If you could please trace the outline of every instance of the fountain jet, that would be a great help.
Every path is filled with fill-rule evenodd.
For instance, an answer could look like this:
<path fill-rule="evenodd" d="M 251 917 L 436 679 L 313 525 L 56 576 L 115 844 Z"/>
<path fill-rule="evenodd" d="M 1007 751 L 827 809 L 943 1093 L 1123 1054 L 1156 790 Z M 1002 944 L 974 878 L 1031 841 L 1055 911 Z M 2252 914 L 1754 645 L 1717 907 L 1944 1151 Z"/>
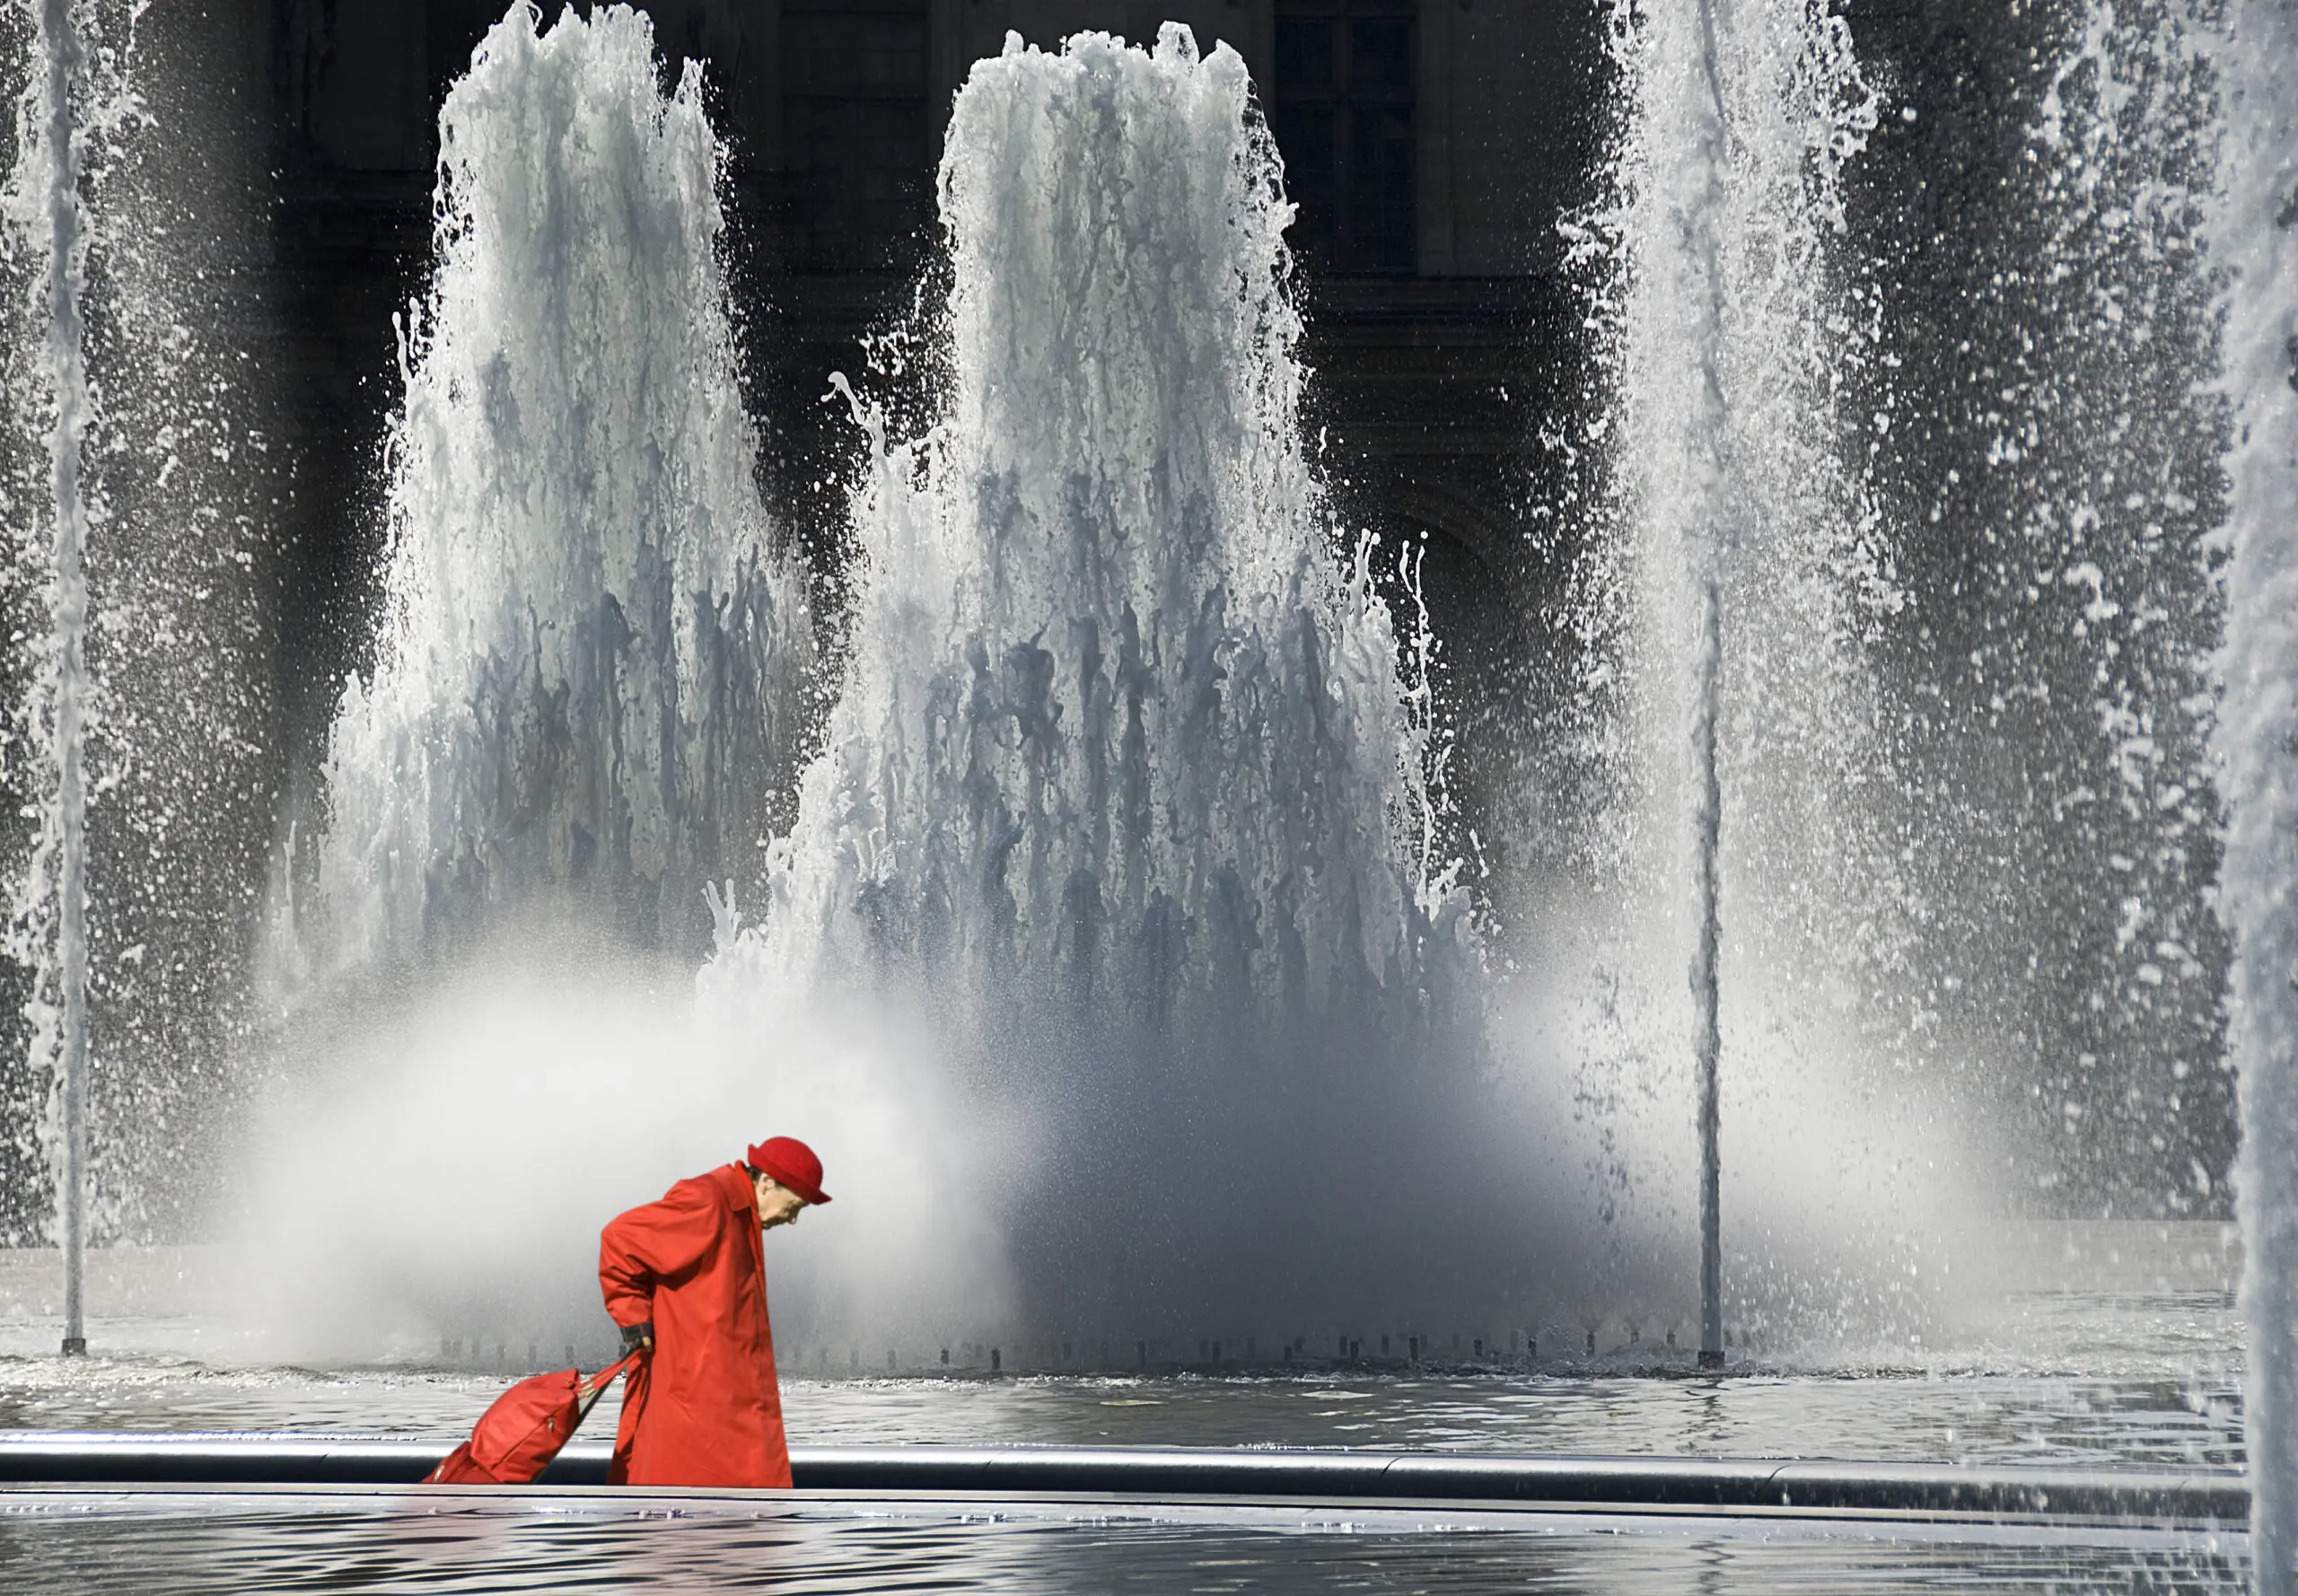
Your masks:
<path fill-rule="evenodd" d="M 1709 462 L 1710 519 L 1705 528 L 1713 546 L 1693 556 L 1702 566 L 1694 671 L 1693 752 L 1695 789 L 1693 813 L 1697 939 L 1693 964 L 1696 1112 L 1699 1151 L 1700 1300 L 1699 1366 L 1720 1369 L 1724 1362 L 1721 1190 L 1720 1010 L 1722 791 L 1716 759 L 1723 664 L 1721 602 L 1715 563 L 1722 557 L 1721 516 L 1728 513 L 1719 490 L 1728 470 L 1720 452 L 1727 433 L 1720 363 L 1726 290 L 1718 230 L 1722 223 L 1720 202 L 1728 173 L 1724 104 L 1716 34 L 1715 0 L 1700 0 L 1697 11 L 1705 93 L 1695 99 L 1695 142 L 1706 180 L 1690 189 L 1692 210 L 1685 234 L 1697 256 L 1695 268 L 1706 289 L 1706 313 L 1694 318 L 1701 340 L 1695 352 L 1701 397 L 1706 402 L 1704 441 L 1718 456 Z"/>
<path fill-rule="evenodd" d="M 1616 7 L 1611 42 L 1622 98 L 1606 197 L 1565 225 L 1576 261 L 1592 274 L 1590 323 L 1605 334 L 1609 501 L 1587 539 L 1583 635 L 1598 640 L 1587 694 L 1609 709 L 1590 757 L 1615 785 L 1587 852 L 1590 995 L 1583 1011 L 1586 1093 L 1612 1102 L 1667 1104 L 1669 1123 L 1636 1129 L 1650 1161 L 1616 1177 L 1652 1193 L 1653 1230 L 1680 1226 L 1668 1256 L 1697 1266 L 1701 1364 L 1718 1367 L 1724 1355 L 1724 1118 L 1776 1091 L 1810 1101 L 1796 1072 L 1841 1066 L 1838 1039 L 1819 1041 L 1810 1019 L 1847 1004 L 1818 997 L 1806 983 L 1846 990 L 1873 978 L 1854 963 L 1896 913 L 1891 866 L 1858 788 L 1873 757 L 1871 683 L 1857 645 L 1861 613 L 1888 563 L 1873 544 L 1876 520 L 1838 455 L 1841 373 L 1874 334 L 1845 314 L 1832 275 L 1843 217 L 1839 175 L 1875 124 L 1876 108 L 1842 22 L 1823 6 L 1762 0 L 1700 0 L 1683 6 Z M 1775 1162 L 1756 1152 L 1733 1160 L 1732 1199 L 1750 1237 L 1779 1232 L 1761 1192 Z M 1732 1283 L 1733 1312 L 1753 1314 L 1777 1258 L 1750 1246 L 1750 1276 Z M 1734 1116 L 1734 1146 L 1759 1149 L 1767 1115 Z M 1659 987 L 1651 971 L 1688 969 L 1688 987 Z M 1724 916 L 1728 896 L 1733 923 L 1727 987 Z M 1847 866 L 1865 879 L 1845 893 Z"/>
<path fill-rule="evenodd" d="M 327 754 L 328 820 L 310 901 L 288 904 L 277 951 L 285 986 L 435 953 L 522 909 L 548 921 L 570 906 L 637 946 L 697 952 L 706 935 L 704 882 L 754 881 L 803 729 L 814 654 L 806 592 L 754 483 L 757 441 L 741 400 L 722 262 L 721 150 L 707 121 L 700 68 L 689 61 L 674 93 L 661 92 L 650 22 L 621 6 L 541 26 L 534 6 L 519 4 L 487 36 L 442 108 L 434 285 L 417 326 L 401 328 L 405 399 L 390 439 L 388 609 L 375 670 L 345 689 Z"/>
<path fill-rule="evenodd" d="M 46 594 L 50 632 L 32 715 L 51 791 L 31 866 L 29 904 L 19 915 L 34 942 L 33 1059 L 51 1075 L 57 1137 L 54 1158 L 58 1234 L 64 1267 L 64 1355 L 86 1351 L 83 1281 L 88 1208 L 88 867 L 86 748 L 89 685 L 86 653 L 89 601 L 85 558 L 90 519 L 83 479 L 83 452 L 91 416 L 83 301 L 90 229 L 81 190 L 84 157 L 77 102 L 90 92 L 83 18 L 71 0 L 43 0 L 38 10 L 39 56 L 19 130 L 22 142 L 8 197 L 11 221 L 42 263 L 39 295 L 47 310 L 40 362 L 49 422 L 46 447 L 52 532 Z"/>
<path fill-rule="evenodd" d="M 1697 697 L 1693 741 L 1697 785 L 1695 816 L 1695 887 L 1698 929 L 1691 977 L 1695 1004 L 1695 1086 L 1699 1157 L 1700 1322 L 1699 1366 L 1719 1369 L 1724 1362 L 1721 1196 L 1720 999 L 1721 903 L 1718 876 L 1723 798 L 1716 767 L 1716 730 L 1720 709 L 1721 664 L 1720 600 L 1712 579 L 1703 589 L 1697 650 Z"/>
<path fill-rule="evenodd" d="M 2235 274 L 2227 308 L 2224 384 L 2236 408 L 2236 443 L 2227 460 L 2232 483 L 2225 643 L 2218 662 L 2223 690 L 2216 735 L 2229 820 L 2221 879 L 2221 908 L 2235 937 L 2233 1046 L 2243 1136 L 2237 1180 L 2246 1251 L 2241 1295 L 2250 1326 L 2244 1443 L 2253 1498 L 2250 1524 L 2256 1588 L 2264 1596 L 2298 1591 L 2298 107 L 2289 90 L 2298 68 L 2298 17 L 2286 6 L 2250 3 L 2235 12 L 2225 64 L 2229 166 L 2214 257 Z"/>
<path fill-rule="evenodd" d="M 1152 52 L 1088 33 L 1053 55 L 1021 45 L 977 65 L 956 101 L 939 184 L 953 269 L 946 326 L 952 376 L 940 423 L 924 438 L 895 441 L 865 406 L 872 461 L 853 508 L 865 565 L 852 628 L 853 661 L 757 925 L 726 916 L 705 991 L 732 1009 L 880 993 L 934 1013 L 952 1077 L 1039 1129 L 1047 1157 L 1003 1171 L 1027 1212 L 1012 1224 L 1047 1291 L 1096 1304 L 1273 1298 L 1305 1307 L 1367 1262 L 1322 1262 L 1343 1241 L 1316 1201 L 1317 1171 L 1390 1161 L 1400 1188 L 1467 1153 L 1415 1138 L 1467 1092 L 1478 1033 L 1477 954 L 1430 809 L 1427 724 L 1412 715 L 1393 620 L 1373 582 L 1378 548 L 1338 526 L 1304 459 L 1279 165 L 1238 56 L 1168 25 Z"/>

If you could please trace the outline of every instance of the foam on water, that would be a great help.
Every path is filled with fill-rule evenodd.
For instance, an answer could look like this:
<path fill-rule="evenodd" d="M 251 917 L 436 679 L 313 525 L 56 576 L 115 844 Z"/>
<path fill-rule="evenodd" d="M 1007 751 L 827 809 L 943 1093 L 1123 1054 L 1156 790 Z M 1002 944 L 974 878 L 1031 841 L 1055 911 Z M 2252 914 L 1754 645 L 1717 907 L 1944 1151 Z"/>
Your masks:
<path fill-rule="evenodd" d="M 328 748 L 326 824 L 312 890 L 285 906 L 279 955 L 287 983 L 418 954 L 512 904 L 574 897 L 628 940 L 676 950 L 702 944 L 704 881 L 751 881 L 798 733 L 811 633 L 801 580 L 780 553 L 754 481 L 755 440 L 738 391 L 721 259 L 720 150 L 705 115 L 698 67 L 662 94 L 647 19 L 622 7 L 566 14 L 546 30 L 532 5 L 518 4 L 488 34 L 442 110 L 435 277 L 416 326 L 401 329 L 405 399 L 390 437 L 388 607 L 374 671 L 346 688 Z"/>
<path fill-rule="evenodd" d="M 2229 167 L 2215 255 L 2233 275 L 2225 329 L 2225 384 L 2236 406 L 2236 443 L 2228 459 L 2233 495 L 2226 535 L 2226 641 L 2218 662 L 2223 687 L 2216 738 L 2229 814 L 2220 908 L 2236 939 L 2232 1038 L 2244 1135 L 2237 1180 L 2247 1252 L 2242 1294 L 2250 1326 L 2246 1412 L 2257 1590 L 2276 1594 L 2298 1589 L 2298 18 L 2288 5 L 2253 2 L 2236 10 L 2224 61 Z"/>

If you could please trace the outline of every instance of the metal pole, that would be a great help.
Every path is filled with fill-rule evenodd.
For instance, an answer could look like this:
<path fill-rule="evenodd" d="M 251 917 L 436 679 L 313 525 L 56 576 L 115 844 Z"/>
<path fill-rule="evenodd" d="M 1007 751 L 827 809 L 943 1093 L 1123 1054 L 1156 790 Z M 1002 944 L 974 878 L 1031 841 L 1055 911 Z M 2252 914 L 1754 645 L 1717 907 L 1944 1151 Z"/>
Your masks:
<path fill-rule="evenodd" d="M 83 764 L 85 624 L 88 604 L 83 562 L 86 522 L 79 475 L 86 390 L 79 291 L 82 221 L 71 93 L 79 55 L 68 0 L 42 0 L 41 35 L 47 69 L 47 131 L 49 162 L 48 359 L 56 407 L 51 451 L 57 649 L 55 718 L 58 774 L 58 916 L 57 954 L 63 1018 L 59 1061 L 64 1142 L 59 1213 L 65 1279 L 64 1355 L 85 1353 L 83 1285 L 87 1143 L 85 787 Z"/>
<path fill-rule="evenodd" d="M 1698 939 L 1691 975 L 1695 1004 L 1695 1051 L 1700 1168 L 1701 1324 L 1697 1364 L 1706 1370 L 1724 1364 L 1720 1236 L 1719 976 L 1720 929 L 1718 865 L 1721 801 L 1716 754 L 1721 665 L 1720 605 L 1716 580 L 1711 573 L 1703 584 L 1697 655 L 1697 697 L 1693 726 L 1697 800 L 1696 810 L 1696 889 L 1699 918 Z"/>

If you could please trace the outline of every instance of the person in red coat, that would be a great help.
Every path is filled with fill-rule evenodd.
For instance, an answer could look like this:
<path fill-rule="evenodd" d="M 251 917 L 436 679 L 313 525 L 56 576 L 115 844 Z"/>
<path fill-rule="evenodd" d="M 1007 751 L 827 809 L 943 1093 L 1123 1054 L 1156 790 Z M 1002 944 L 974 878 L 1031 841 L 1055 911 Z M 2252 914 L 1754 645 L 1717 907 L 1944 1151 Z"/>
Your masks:
<path fill-rule="evenodd" d="M 621 1329 L 625 1345 L 646 1353 L 626 1380 L 621 1418 L 609 1478 L 610 1484 L 788 1487 L 791 1480 L 764 1283 L 762 1232 L 796 1220 L 804 1207 L 828 1202 L 820 1160 L 802 1141 L 778 1136 L 748 1149 L 745 1160 L 677 1183 L 662 1198 L 618 1215 L 601 1232 L 600 1275 L 607 1311 Z"/>

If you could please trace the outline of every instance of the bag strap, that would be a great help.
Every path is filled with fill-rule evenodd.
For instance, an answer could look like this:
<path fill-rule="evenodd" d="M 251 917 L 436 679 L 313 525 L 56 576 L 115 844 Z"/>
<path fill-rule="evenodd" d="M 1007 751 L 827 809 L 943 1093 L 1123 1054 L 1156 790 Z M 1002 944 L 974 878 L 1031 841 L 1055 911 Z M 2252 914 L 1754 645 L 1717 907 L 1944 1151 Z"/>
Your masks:
<path fill-rule="evenodd" d="M 576 1391 L 579 1405 L 578 1420 L 586 1416 L 591 1408 L 614 1380 L 632 1368 L 643 1355 L 640 1350 L 635 1348 L 616 1363 L 591 1376 L 579 1380 Z"/>

